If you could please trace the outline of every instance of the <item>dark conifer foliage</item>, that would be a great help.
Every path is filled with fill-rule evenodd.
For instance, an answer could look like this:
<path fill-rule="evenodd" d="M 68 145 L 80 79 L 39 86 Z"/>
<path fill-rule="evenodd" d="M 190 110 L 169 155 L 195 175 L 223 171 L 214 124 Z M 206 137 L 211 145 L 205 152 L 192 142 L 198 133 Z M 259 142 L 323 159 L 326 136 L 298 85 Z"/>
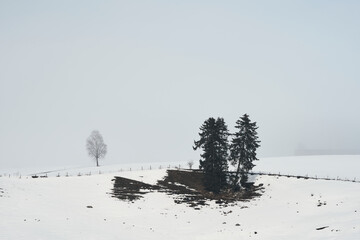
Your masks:
<path fill-rule="evenodd" d="M 194 145 L 193 149 L 195 150 L 199 148 L 203 149 L 203 153 L 201 154 L 200 167 L 204 172 L 204 184 L 207 190 L 214 191 L 212 192 L 218 193 L 227 183 L 226 178 L 227 180 L 228 160 L 228 135 L 229 135 L 227 127 L 223 118 L 217 118 L 216 120 L 212 118 L 207 119 L 200 128 L 200 141 L 194 141 Z"/>
<path fill-rule="evenodd" d="M 236 123 L 235 129 L 236 127 L 238 130 L 234 135 L 234 137 L 231 142 L 230 149 L 230 161 L 232 165 L 237 166 L 236 174 L 233 179 L 233 183 L 235 188 L 239 186 L 239 179 L 242 186 L 247 182 L 248 176 L 248 172 L 255 166 L 253 161 L 258 160 L 256 156 L 256 151 L 259 146 L 260 141 L 258 140 L 257 131 L 258 127 L 256 126 L 256 122 L 251 122 L 248 115 L 244 114 Z"/>

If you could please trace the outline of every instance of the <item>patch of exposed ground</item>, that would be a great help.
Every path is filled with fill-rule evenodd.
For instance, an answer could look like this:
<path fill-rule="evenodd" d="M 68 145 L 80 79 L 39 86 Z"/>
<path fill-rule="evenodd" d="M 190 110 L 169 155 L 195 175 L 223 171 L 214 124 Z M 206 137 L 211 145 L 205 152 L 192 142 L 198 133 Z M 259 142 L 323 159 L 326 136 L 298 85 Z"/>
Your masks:
<path fill-rule="evenodd" d="M 112 190 L 112 196 L 117 198 L 121 200 L 126 200 L 133 201 L 139 199 L 145 194 L 152 191 L 156 190 L 160 190 L 160 187 L 156 185 L 147 184 L 142 182 L 121 177 L 115 177 L 115 179 L 113 179 L 114 183 L 114 187 Z"/>
<path fill-rule="evenodd" d="M 164 179 L 159 181 L 156 185 L 152 185 L 141 182 L 120 177 L 115 177 L 114 182 L 114 187 L 112 191 L 112 196 L 122 200 L 134 201 L 140 198 L 145 194 L 152 191 L 164 192 L 174 197 L 174 201 L 179 204 L 184 203 L 192 207 L 196 208 L 200 205 L 206 205 L 206 200 L 215 200 L 218 204 L 226 206 L 227 204 L 239 201 L 246 201 L 252 198 L 261 196 L 262 186 L 256 186 L 252 184 L 249 184 L 246 189 L 234 192 L 230 189 L 226 189 L 218 194 L 205 190 L 203 186 L 203 173 L 199 171 L 190 171 L 168 170 L 167 175 Z"/>

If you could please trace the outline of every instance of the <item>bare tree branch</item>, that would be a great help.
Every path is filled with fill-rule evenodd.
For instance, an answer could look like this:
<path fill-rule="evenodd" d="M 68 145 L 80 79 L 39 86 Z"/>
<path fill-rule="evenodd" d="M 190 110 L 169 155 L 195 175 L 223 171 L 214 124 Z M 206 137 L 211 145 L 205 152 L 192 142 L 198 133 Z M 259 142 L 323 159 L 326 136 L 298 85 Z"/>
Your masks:
<path fill-rule="evenodd" d="M 95 130 L 94 130 L 88 138 L 86 144 L 86 146 L 89 156 L 92 158 L 96 161 L 96 165 L 99 166 L 98 161 L 99 159 L 104 158 L 107 152 L 107 145 L 104 143 L 103 138 L 99 131 Z"/>

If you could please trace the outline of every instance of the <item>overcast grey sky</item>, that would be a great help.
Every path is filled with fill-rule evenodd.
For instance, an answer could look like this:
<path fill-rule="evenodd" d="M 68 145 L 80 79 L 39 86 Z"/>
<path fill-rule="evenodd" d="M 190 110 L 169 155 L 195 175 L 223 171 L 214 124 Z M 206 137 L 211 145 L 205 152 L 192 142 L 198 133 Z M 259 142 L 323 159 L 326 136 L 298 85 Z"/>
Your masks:
<path fill-rule="evenodd" d="M 232 131 L 236 120 L 246 112 L 257 125 L 262 146 L 259 150 L 259 157 L 293 155 L 301 149 L 348 153 L 360 153 L 359 73 L 360 59 L 360 3 L 356 1 L 8 1 L 0 0 L 0 167 L 81 165 L 92 164 L 85 150 L 86 139 L 94 129 L 100 130 L 108 147 L 108 154 L 102 164 L 141 162 L 199 160 L 199 153 L 192 150 L 193 141 L 198 139 L 199 126 L 209 117 L 223 117 Z"/>

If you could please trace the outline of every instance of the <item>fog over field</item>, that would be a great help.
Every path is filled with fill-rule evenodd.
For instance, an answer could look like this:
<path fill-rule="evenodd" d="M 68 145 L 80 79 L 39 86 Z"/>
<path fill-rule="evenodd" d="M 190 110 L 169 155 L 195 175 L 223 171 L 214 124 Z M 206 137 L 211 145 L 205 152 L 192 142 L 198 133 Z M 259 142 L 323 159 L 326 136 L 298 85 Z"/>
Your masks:
<path fill-rule="evenodd" d="M 232 132 L 236 120 L 246 112 L 259 127 L 258 131 L 262 146 L 258 152 L 260 157 L 270 157 L 317 154 L 360 154 L 360 136 L 358 104 L 360 100 L 359 89 L 360 42 L 359 17 L 360 3 L 356 1 L 241 1 L 210 2 L 203 1 L 0 1 L 0 168 L 82 165 L 93 165 L 85 150 L 86 139 L 94 129 L 99 130 L 108 146 L 108 153 L 101 164 L 115 164 L 199 160 L 199 153 L 192 150 L 193 141 L 198 138 L 198 129 L 207 117 L 223 117 Z"/>
<path fill-rule="evenodd" d="M 355 0 L 341 1 L 280 0 L 268 1 L 166 1 L 162 0 L 54 1 L 36 0 L 0 1 L 0 239 L 15 240 L 44 239 L 63 240 L 76 239 L 284 239 L 349 240 L 360 239 L 360 93 L 360 2 Z"/>

